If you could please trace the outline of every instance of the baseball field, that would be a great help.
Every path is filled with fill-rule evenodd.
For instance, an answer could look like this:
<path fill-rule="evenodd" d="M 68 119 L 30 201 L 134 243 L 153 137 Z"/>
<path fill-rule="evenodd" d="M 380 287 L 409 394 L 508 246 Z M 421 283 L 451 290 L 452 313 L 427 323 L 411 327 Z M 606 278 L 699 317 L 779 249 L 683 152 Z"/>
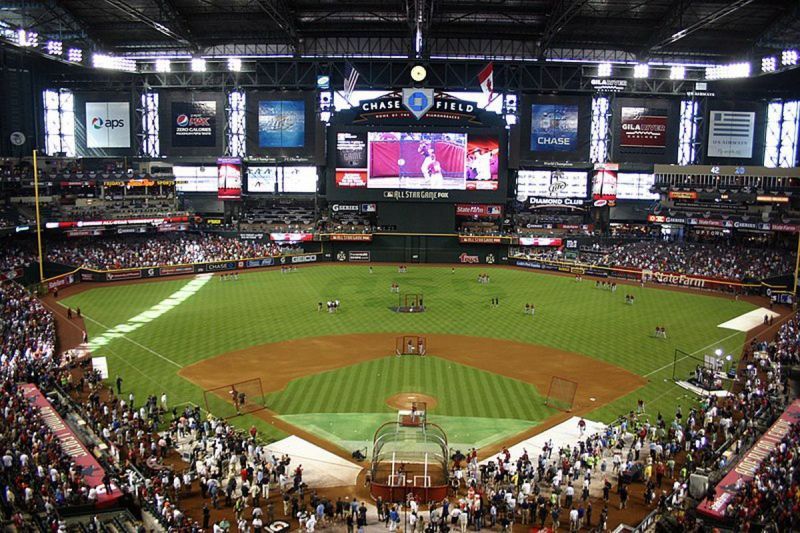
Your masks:
<path fill-rule="evenodd" d="M 410 266 L 407 273 L 399 273 L 396 266 L 341 265 L 305 266 L 292 273 L 269 270 L 239 274 L 238 281 L 209 276 L 84 288 L 59 301 L 63 305 L 81 308 L 95 357 L 106 356 L 111 381 L 121 375 L 125 394 L 133 390 L 137 401 L 167 392 L 169 406 L 199 405 L 225 415 L 233 413 L 224 392 L 208 395 L 204 391 L 260 377 L 266 409 L 231 419 L 244 429 L 253 425 L 269 440 L 294 432 L 340 453 L 367 446 L 377 426 L 392 419 L 411 397 L 427 400 L 430 419 L 445 428 L 452 446 L 490 449 L 577 413 L 607 423 L 644 400 L 649 412 L 671 414 L 679 403 L 686 408 L 696 400 L 671 380 L 676 349 L 699 358 L 719 348 L 738 357 L 746 334 L 717 326 L 755 308 L 752 304 L 715 295 L 620 284 L 616 292 L 596 287 L 594 281 L 501 267 L 484 270 L 492 276 L 488 284 L 477 283 L 479 267 Z M 578 383 L 572 414 L 568 415 L 544 402 L 553 375 Z M 403 293 L 424 293 L 425 313 L 397 313 L 390 309 L 399 299 L 388 288 L 397 281 Z M 395 356 L 395 339 L 403 334 L 424 336 L 427 340 L 427 356 Z M 342 304 L 334 314 L 318 308 L 318 303 L 338 299 Z M 689 372 L 693 358 L 681 355 L 681 371 Z M 655 326 L 666 327 L 667 339 L 653 337 Z M 525 304 L 535 304 L 535 316 L 524 313 Z M 634 305 L 625 304 L 626 293 L 636 296 Z"/>

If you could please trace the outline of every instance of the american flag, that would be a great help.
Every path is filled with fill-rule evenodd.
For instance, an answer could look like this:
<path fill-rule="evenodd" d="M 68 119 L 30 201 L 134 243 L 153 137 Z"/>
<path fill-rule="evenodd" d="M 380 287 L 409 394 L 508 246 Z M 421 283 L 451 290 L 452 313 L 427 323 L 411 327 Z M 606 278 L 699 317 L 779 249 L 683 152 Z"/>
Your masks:
<path fill-rule="evenodd" d="M 349 102 L 350 97 L 355 88 L 359 76 L 359 72 L 354 68 L 352 64 L 348 62 L 345 67 L 345 76 L 343 90 L 343 95 L 345 100 Z"/>
<path fill-rule="evenodd" d="M 713 111 L 713 117 L 712 134 L 724 137 L 740 137 L 749 138 L 752 134 L 752 130 L 754 114 L 750 112 L 722 111 Z"/>

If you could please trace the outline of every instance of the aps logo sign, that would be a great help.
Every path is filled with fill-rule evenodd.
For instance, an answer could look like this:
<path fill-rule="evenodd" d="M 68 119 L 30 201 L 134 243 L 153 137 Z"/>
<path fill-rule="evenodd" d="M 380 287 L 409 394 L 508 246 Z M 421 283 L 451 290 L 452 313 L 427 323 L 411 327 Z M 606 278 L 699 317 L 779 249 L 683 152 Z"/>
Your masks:
<path fill-rule="evenodd" d="M 98 116 L 92 117 L 91 123 L 92 127 L 96 130 L 100 130 L 104 127 L 110 129 L 122 128 L 125 127 L 125 123 L 124 119 L 115 119 L 105 118 Z"/>

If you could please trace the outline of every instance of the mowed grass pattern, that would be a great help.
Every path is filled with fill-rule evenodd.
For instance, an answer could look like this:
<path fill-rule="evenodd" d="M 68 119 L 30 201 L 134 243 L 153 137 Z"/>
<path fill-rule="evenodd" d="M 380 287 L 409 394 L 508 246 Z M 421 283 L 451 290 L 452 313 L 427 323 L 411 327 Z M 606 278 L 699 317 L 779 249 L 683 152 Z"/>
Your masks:
<path fill-rule="evenodd" d="M 96 355 L 108 356 L 111 376 L 123 375 L 125 388 L 134 390 L 139 397 L 168 391 L 171 403 L 192 402 L 202 404 L 202 390 L 176 375 L 177 367 L 165 359 L 181 366 L 236 349 L 295 338 L 354 333 L 390 332 L 446 333 L 505 339 L 554 347 L 607 361 L 649 378 L 648 386 L 590 414 L 592 418 L 607 422 L 631 408 L 639 397 L 647 402 L 649 410 L 670 413 L 678 403 L 688 404 L 684 391 L 669 381 L 675 347 L 701 355 L 720 347 L 728 353 L 739 354 L 745 334 L 721 329 L 717 325 L 752 309 L 752 304 L 711 295 L 622 286 L 614 293 L 596 288 L 591 281 L 576 282 L 571 278 L 511 269 L 487 268 L 492 280 L 486 285 L 476 283 L 480 268 L 431 267 L 411 265 L 407 274 L 398 274 L 395 266 L 375 266 L 371 275 L 365 265 L 302 266 L 297 273 L 283 274 L 276 270 L 240 274 L 239 281 L 212 280 L 184 303 L 155 320 L 97 350 Z M 163 300 L 188 281 L 171 280 L 95 289 L 67 298 L 64 304 L 83 308 L 91 337 L 123 322 Z M 423 292 L 428 311 L 419 315 L 393 313 L 388 309 L 398 298 L 388 290 L 392 281 L 398 281 L 403 292 Z M 352 389 L 368 403 L 381 404 L 385 398 L 369 391 L 377 385 L 367 378 L 363 382 L 338 384 L 339 393 Z M 316 312 L 316 303 L 337 298 L 343 303 L 339 313 Z M 254 423 L 271 438 L 282 435 L 273 428 L 248 417 L 240 421 L 244 427 Z M 669 340 L 651 338 L 656 324 L 667 328 Z M 522 312 L 525 303 L 535 303 L 537 310 L 534 319 Z M 633 307 L 623 303 L 626 292 L 637 296 Z M 500 298 L 500 308 L 489 307 L 491 297 Z M 501 352 L 497 354 L 497 365 L 503 365 Z M 312 397 L 318 390 L 306 391 Z"/>
<path fill-rule="evenodd" d="M 317 374 L 292 381 L 284 390 L 268 395 L 266 403 L 280 414 L 325 413 L 394 412 L 385 402 L 389 397 L 402 392 L 423 392 L 436 398 L 438 403 L 432 412 L 439 415 L 472 417 L 511 418 L 526 420 L 540 420 L 556 412 L 544 405 L 544 397 L 530 384 L 432 356 L 420 357 L 401 357 L 391 356 Z"/>

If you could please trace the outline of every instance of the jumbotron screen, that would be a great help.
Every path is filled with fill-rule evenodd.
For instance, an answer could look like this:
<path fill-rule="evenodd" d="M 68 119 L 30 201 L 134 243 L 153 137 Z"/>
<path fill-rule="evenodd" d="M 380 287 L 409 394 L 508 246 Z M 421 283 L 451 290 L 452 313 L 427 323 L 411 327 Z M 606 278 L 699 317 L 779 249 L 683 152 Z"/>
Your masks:
<path fill-rule="evenodd" d="M 481 191 L 496 191 L 499 187 L 499 145 L 497 137 L 489 135 L 478 135 L 463 133 L 404 132 L 337 132 L 336 137 L 336 186 L 340 188 Z"/>

